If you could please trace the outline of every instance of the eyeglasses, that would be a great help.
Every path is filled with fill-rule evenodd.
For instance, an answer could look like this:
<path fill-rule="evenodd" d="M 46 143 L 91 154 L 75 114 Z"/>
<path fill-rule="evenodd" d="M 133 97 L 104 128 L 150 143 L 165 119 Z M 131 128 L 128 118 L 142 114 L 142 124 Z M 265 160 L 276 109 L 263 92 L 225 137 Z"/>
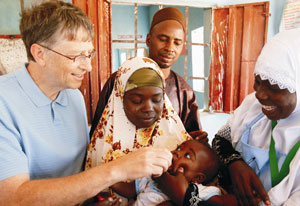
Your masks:
<path fill-rule="evenodd" d="M 55 53 L 71 60 L 74 62 L 78 63 L 82 63 L 85 62 L 86 58 L 87 58 L 91 59 L 95 57 L 96 53 L 96 50 L 93 50 L 90 54 L 86 56 L 87 55 L 82 54 L 72 57 L 62 54 L 46 46 L 39 44 L 37 44 L 44 48 L 49 50 Z"/>

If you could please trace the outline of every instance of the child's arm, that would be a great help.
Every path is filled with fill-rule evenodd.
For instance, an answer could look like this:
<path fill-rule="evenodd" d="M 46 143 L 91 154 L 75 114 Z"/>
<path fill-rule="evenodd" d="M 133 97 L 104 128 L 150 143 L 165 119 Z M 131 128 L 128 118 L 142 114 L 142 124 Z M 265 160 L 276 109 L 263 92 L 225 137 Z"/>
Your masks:
<path fill-rule="evenodd" d="M 110 187 L 111 189 L 120 195 L 130 199 L 135 197 L 136 195 L 135 181 L 133 181 L 129 183 L 124 182 L 120 182 L 115 184 Z"/>
<path fill-rule="evenodd" d="M 172 175 L 168 172 L 165 172 L 164 174 L 157 178 L 153 178 L 156 183 L 157 181 L 159 189 L 161 189 L 163 193 L 167 195 L 176 205 L 183 205 L 183 202 L 186 191 L 188 187 L 188 182 L 182 173 L 179 173 L 175 175 L 177 176 Z"/>

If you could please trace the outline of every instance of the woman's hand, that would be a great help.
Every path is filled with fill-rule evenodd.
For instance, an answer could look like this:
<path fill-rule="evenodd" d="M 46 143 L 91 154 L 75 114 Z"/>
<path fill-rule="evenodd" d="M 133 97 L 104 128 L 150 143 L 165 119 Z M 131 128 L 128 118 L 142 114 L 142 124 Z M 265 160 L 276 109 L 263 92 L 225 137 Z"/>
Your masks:
<path fill-rule="evenodd" d="M 189 133 L 190 136 L 197 140 L 204 141 L 204 142 L 208 142 L 208 136 L 207 132 L 200 130 L 196 131 L 193 131 Z"/>
<path fill-rule="evenodd" d="M 263 201 L 266 205 L 270 205 L 269 197 L 256 173 L 252 170 L 252 168 L 247 165 L 244 161 L 239 160 L 230 164 L 228 167 L 232 182 L 235 195 L 240 205 L 251 206 L 258 206 L 260 201 Z"/>

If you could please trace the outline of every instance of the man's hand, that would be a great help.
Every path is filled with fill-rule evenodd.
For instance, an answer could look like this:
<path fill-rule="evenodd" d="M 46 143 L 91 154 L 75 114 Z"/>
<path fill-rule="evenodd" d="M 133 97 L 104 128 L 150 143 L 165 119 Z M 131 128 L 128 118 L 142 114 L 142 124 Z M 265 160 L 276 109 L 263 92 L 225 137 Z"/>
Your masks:
<path fill-rule="evenodd" d="M 228 166 L 229 171 L 231 178 L 235 195 L 240 205 L 251 206 L 258 206 L 260 201 L 263 201 L 266 205 L 270 205 L 270 201 L 268 195 L 263 186 L 260 180 L 254 171 L 243 161 L 239 160 L 232 163 Z"/>
<path fill-rule="evenodd" d="M 204 142 L 208 142 L 208 136 L 207 132 L 200 130 L 196 131 L 193 131 L 189 133 L 190 136 L 197 140 L 204 141 Z"/>
<path fill-rule="evenodd" d="M 130 153 L 109 163 L 110 164 L 118 168 L 118 172 L 121 176 L 119 181 L 132 181 L 138 178 L 145 177 L 155 176 L 159 176 L 168 169 L 171 164 L 172 160 L 172 156 L 171 152 L 166 149 L 156 148 L 143 148 L 136 151 Z"/>

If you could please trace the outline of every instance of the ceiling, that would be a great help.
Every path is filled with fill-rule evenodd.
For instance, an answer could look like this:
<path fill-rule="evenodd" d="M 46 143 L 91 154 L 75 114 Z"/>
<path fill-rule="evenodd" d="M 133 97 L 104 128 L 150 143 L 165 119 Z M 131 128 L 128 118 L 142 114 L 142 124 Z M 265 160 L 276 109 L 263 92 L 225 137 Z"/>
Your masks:
<path fill-rule="evenodd" d="M 168 1 L 164 0 L 112 0 L 112 3 L 117 4 L 132 4 L 136 3 L 140 4 L 159 5 L 168 5 L 181 6 L 198 7 L 205 8 L 209 8 L 213 7 L 217 5 L 216 1 L 208 0 L 166 0 Z"/>

